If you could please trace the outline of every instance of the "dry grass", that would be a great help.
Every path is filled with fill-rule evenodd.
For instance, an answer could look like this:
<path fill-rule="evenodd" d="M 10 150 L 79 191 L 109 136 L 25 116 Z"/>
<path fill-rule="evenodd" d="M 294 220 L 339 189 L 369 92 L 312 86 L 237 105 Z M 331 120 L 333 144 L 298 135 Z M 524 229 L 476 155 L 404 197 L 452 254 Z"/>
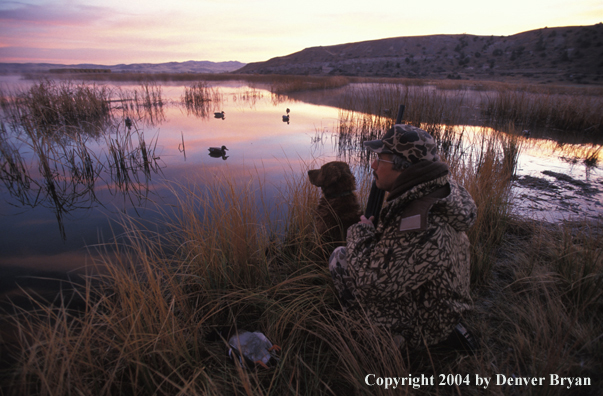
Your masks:
<path fill-rule="evenodd" d="M 211 87 L 206 81 L 199 81 L 185 88 L 181 101 L 186 108 L 188 113 L 191 113 L 200 118 L 209 118 L 218 108 L 222 102 L 223 98 L 219 88 Z"/>
<path fill-rule="evenodd" d="M 552 128 L 565 131 L 578 132 L 586 132 L 599 136 L 603 133 L 603 98 L 599 96 L 590 96 L 582 94 L 564 94 L 521 91 L 511 89 L 507 87 L 503 87 L 492 94 L 486 94 L 483 106 L 485 114 L 496 123 L 512 122 L 519 126 L 527 128 L 537 127 L 546 128 Z"/>
<path fill-rule="evenodd" d="M 278 78 L 274 78 L 270 80 L 270 91 L 274 94 L 279 95 L 302 91 L 309 91 L 329 89 L 337 88 L 345 86 L 349 84 L 349 80 L 345 77 L 319 77 L 297 76 L 281 76 Z"/>
<path fill-rule="evenodd" d="M 364 113 L 396 120 L 397 112 L 400 104 L 407 104 L 403 119 L 409 123 L 434 125 L 445 124 L 452 125 L 459 124 L 462 116 L 460 109 L 464 106 L 471 106 L 465 91 L 459 91 L 452 94 L 450 92 L 438 90 L 428 86 L 403 85 L 390 83 L 391 84 L 359 85 L 346 91 L 342 97 L 340 107 L 351 111 Z"/>
<path fill-rule="evenodd" d="M 85 84 L 75 84 L 69 81 L 57 83 L 53 80 L 43 80 L 33 84 L 27 91 L 11 92 L 1 92 L 4 118 L 15 128 L 24 121 L 30 124 L 40 133 L 51 134 L 58 130 L 74 134 L 84 132 L 96 134 L 111 120 L 111 111 L 108 102 L 112 92 L 105 87 Z"/>
<path fill-rule="evenodd" d="M 485 394 L 474 382 L 474 375 L 539 376 L 559 375 L 590 377 L 594 384 L 600 377 L 603 347 L 601 315 L 592 314 L 602 310 L 602 226 L 577 224 L 555 227 L 542 227 L 509 218 L 507 206 L 510 165 L 493 150 L 496 144 L 512 147 L 513 143 L 491 138 L 464 163 L 451 164 L 454 174 L 474 195 L 479 209 L 477 224 L 470 232 L 473 247 L 472 292 L 477 310 L 464 319 L 479 337 L 481 348 L 475 356 L 398 351 L 390 335 L 367 322 L 354 320 L 341 311 L 324 261 L 317 260 L 331 247 L 319 245 L 310 216 L 319 196 L 303 172 L 289 172 L 282 194 L 287 197 L 286 204 L 266 203 L 259 208 L 264 188 L 260 172 L 250 176 L 254 182 L 236 182 L 227 175 L 207 180 L 203 187 L 189 187 L 166 218 L 169 232 L 155 233 L 125 219 L 126 233 L 116 238 L 99 264 L 109 272 L 91 281 L 80 296 L 87 308 L 73 313 L 65 307 L 40 305 L 38 312 L 24 312 L 14 317 L 20 340 L 17 363 L 4 373 L 5 394 L 78 395 L 148 394 L 165 395 L 191 394 L 216 395 L 357 395 L 390 394 L 391 390 L 365 384 L 367 373 L 383 377 L 434 376 L 436 385 L 397 389 L 401 394 Z M 283 348 L 279 364 L 272 370 L 244 371 L 228 359 L 222 335 L 234 329 L 260 330 Z M 487 394 L 500 395 L 511 393 L 541 395 L 595 394 L 595 387 L 566 388 L 549 386 L 506 387 L 490 384 Z M 438 386 L 439 374 L 470 374 L 472 385 Z M 357 174 L 367 180 L 371 174 L 356 168 Z"/>
<path fill-rule="evenodd" d="M 507 228 L 507 222 L 511 214 L 512 195 L 511 190 L 511 180 L 514 175 L 520 149 L 517 139 L 512 136 L 500 134 L 490 135 L 485 131 L 479 135 L 481 140 L 465 143 L 471 150 L 458 157 L 455 152 L 448 156 L 452 174 L 469 192 L 477 205 L 478 215 L 475 223 L 468 233 L 472 248 L 471 263 L 471 275 L 472 283 L 477 284 L 486 283 L 490 275 L 493 262 L 492 257 L 498 248 Z M 457 142 L 454 147 L 461 147 Z"/>
<path fill-rule="evenodd" d="M 160 158 L 156 154 L 157 136 L 149 140 L 138 127 L 126 128 L 123 122 L 108 115 L 103 117 L 102 126 L 86 123 L 89 128 L 83 128 L 72 125 L 41 125 L 40 119 L 28 112 L 26 106 L 12 104 L 4 121 L 0 121 L 0 180 L 8 193 L 5 198 L 10 203 L 18 206 L 31 208 L 42 207 L 48 208 L 55 214 L 61 235 L 65 238 L 63 219 L 66 214 L 76 209 L 89 208 L 102 203 L 98 201 L 95 192 L 101 179 L 114 195 L 123 195 L 124 199 L 139 203 L 148 197 L 150 177 L 161 172 Z M 94 150 L 93 144 L 104 140 L 107 152 Z M 28 165 L 27 155 L 33 155 L 37 168 Z"/>
<path fill-rule="evenodd" d="M 395 115 L 381 115 L 384 108 L 396 108 L 401 103 L 414 103 L 406 119 L 432 132 L 456 179 L 472 194 L 478 207 L 478 219 L 469 234 L 472 245 L 472 293 L 476 310 L 464 319 L 478 337 L 481 349 L 474 355 L 397 350 L 391 335 L 363 320 L 358 321 L 342 312 L 324 259 L 333 248 L 319 242 L 311 218 L 320 194 L 307 180 L 306 171 L 287 171 L 281 197 L 273 202 L 264 196 L 265 187 L 261 171 L 239 180 L 229 173 L 208 179 L 200 185 L 173 188 L 179 200 L 177 206 L 158 208 L 165 213 L 165 233 L 150 230 L 125 217 L 125 233 L 106 246 L 99 265 L 105 274 L 89 278 L 87 287 L 75 293 L 85 308 L 73 311 L 66 302 L 53 305 L 40 303 L 36 311 L 21 311 L 5 319 L 14 323 L 18 345 L 11 353 L 15 361 L 1 371 L 2 394 L 77 395 L 357 395 L 392 394 L 392 390 L 365 384 L 367 374 L 385 377 L 434 376 L 436 385 L 407 386 L 395 391 L 402 394 L 594 395 L 601 379 L 603 347 L 603 292 L 603 225 L 579 223 L 550 226 L 512 218 L 510 184 L 520 148 L 513 125 L 505 126 L 508 135 L 484 133 L 481 141 L 463 142 L 463 133 L 445 123 L 466 98 L 417 87 L 383 86 L 371 100 L 350 101 L 350 106 L 374 116 L 342 112 L 339 135 L 351 140 L 350 147 L 388 127 Z M 279 363 L 271 370 L 244 370 L 229 360 L 223 336 L 231 329 L 259 330 L 283 348 Z M 474 383 L 476 373 L 482 377 L 549 377 L 550 373 L 568 377 L 590 377 L 591 387 L 531 386 L 508 387 L 490 384 L 486 391 Z M 354 156 L 361 159 L 352 165 L 358 180 L 360 199 L 365 204 L 370 184 L 369 157 Z M 470 375 L 471 385 L 437 386 L 441 374 Z M 19 169 L 19 161 L 6 150 L 10 168 Z M 140 146 L 148 160 L 153 157 L 150 147 Z M 114 169 L 129 169 L 122 166 L 118 155 Z M 153 102 L 152 86 L 147 97 Z"/>
<path fill-rule="evenodd" d="M 267 85 L 272 93 L 278 96 L 304 91 L 340 88 L 356 83 L 354 87 L 342 101 L 339 107 L 384 117 L 386 109 L 396 110 L 400 103 L 414 104 L 405 117 L 410 122 L 431 124 L 446 123 L 450 125 L 467 122 L 482 113 L 496 125 L 511 122 L 524 128 L 553 128 L 564 131 L 577 132 L 588 132 L 597 136 L 601 134 L 603 126 L 601 111 L 603 93 L 601 87 L 579 87 L 564 85 L 540 85 L 486 81 L 466 81 L 346 77 L 337 76 L 256 75 L 216 74 L 144 74 L 112 73 L 85 75 L 89 81 L 136 81 L 141 83 L 143 103 L 162 106 L 161 98 L 155 97 L 158 81 L 193 81 L 197 84 L 205 84 L 209 81 L 242 80 L 250 83 Z M 476 97 L 475 92 L 482 94 Z M 395 119 L 395 114 L 390 117 Z"/>

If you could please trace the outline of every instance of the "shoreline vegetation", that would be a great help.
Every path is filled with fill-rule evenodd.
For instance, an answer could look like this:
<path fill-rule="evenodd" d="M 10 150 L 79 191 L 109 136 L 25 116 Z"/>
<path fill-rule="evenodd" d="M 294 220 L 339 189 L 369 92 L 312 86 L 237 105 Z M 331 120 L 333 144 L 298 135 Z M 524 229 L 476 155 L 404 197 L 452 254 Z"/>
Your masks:
<path fill-rule="evenodd" d="M 484 118 L 484 128 L 496 124 L 500 133 L 487 133 L 471 142 L 453 127 L 459 119 L 453 110 L 466 105 L 469 97 L 445 89 L 433 90 L 388 81 L 371 91 L 359 88 L 342 97 L 339 136 L 357 176 L 361 203 L 365 205 L 372 177 L 367 165 L 369 159 L 358 147 L 363 138 L 379 136 L 397 115 L 384 113 L 405 101 L 413 105 L 404 119 L 431 132 L 453 176 L 470 192 L 478 207 L 477 221 L 468 233 L 471 243 L 471 293 L 476 309 L 463 319 L 476 336 L 480 347 L 475 355 L 426 349 L 418 351 L 398 351 L 391 335 L 365 321 L 356 321 L 341 310 L 325 261 L 333 247 L 318 240 L 312 219 L 320 192 L 309 183 L 306 172 L 286 171 L 277 206 L 266 204 L 262 171 L 249 172 L 252 182 L 236 182 L 226 173 L 201 185 L 176 187 L 179 206 L 156 208 L 165 217 L 164 234 L 142 227 L 135 218 L 123 217 L 124 232 L 112 241 L 92 248 L 102 253 L 94 264 L 103 269 L 60 293 L 53 302 L 43 301 L 30 290 L 32 309 L 13 308 L 1 318 L 15 331 L 2 340 L 1 393 L 8 395 L 361 395 L 389 394 L 393 390 L 367 384 L 366 378 L 401 378 L 434 376 L 436 384 L 396 389 L 400 394 L 459 395 L 595 395 L 603 378 L 603 222 L 580 219 L 553 224 L 515 216 L 511 186 L 522 144 L 521 130 L 542 110 L 537 126 L 543 128 L 553 125 L 563 133 L 600 139 L 603 122 L 590 106 L 601 108 L 602 91 L 569 87 L 552 88 L 503 86 L 511 99 L 493 103 L 492 114 Z M 230 330 L 261 331 L 283 349 L 274 369 L 245 370 L 229 360 L 225 339 Z M 287 95 L 306 89 L 339 89 L 351 80 L 264 76 L 274 95 Z M 563 386 L 547 381 L 537 385 L 478 385 L 475 378 L 551 377 L 568 379 Z M 192 107 L 204 106 L 204 95 L 216 95 L 205 83 L 186 91 Z M 442 374 L 470 378 L 470 382 L 437 385 Z M 565 105 L 569 109 L 562 123 L 550 116 Z M 546 101 L 540 111 L 537 104 L 548 97 L 560 99 Z"/>
<path fill-rule="evenodd" d="M 191 91 L 195 85 L 221 81 L 238 80 L 267 87 L 274 96 L 291 95 L 296 93 L 321 90 L 326 91 L 349 86 L 360 86 L 354 91 L 368 91 L 367 84 L 378 86 L 381 98 L 392 98 L 394 103 L 381 103 L 374 105 L 375 97 L 364 92 L 354 92 L 373 105 L 362 104 L 362 111 L 381 116 L 385 114 L 374 110 L 396 109 L 400 102 L 400 94 L 418 93 L 423 101 L 434 110 L 438 110 L 438 104 L 443 104 L 450 109 L 458 110 L 457 104 L 464 107 L 478 107 L 495 124 L 512 122 L 527 128 L 547 128 L 564 131 L 581 132 L 603 136 L 603 86 L 571 84 L 537 84 L 480 80 L 465 80 L 328 76 L 265 75 L 224 73 L 208 74 L 178 73 L 116 73 L 104 74 L 84 73 L 80 74 L 27 74 L 23 76 L 28 79 L 37 80 L 51 77 L 60 80 L 80 80 L 102 82 L 125 82 L 129 81 L 154 86 L 161 82 L 191 82 Z M 345 99 L 336 103 L 338 107 L 349 108 L 349 100 Z M 451 125 L 455 119 L 443 117 L 441 121 Z M 478 94 L 479 100 L 474 99 L 472 93 Z M 461 103 L 450 103 L 455 100 Z"/>

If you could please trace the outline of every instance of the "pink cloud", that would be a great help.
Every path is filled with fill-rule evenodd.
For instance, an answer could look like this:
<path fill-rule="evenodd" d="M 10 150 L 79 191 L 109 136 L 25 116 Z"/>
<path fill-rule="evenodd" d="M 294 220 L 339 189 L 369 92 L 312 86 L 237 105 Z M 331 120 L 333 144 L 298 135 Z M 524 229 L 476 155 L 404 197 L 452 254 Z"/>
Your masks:
<path fill-rule="evenodd" d="M 4 3 L 4 9 L 0 9 L 0 22 L 4 24 L 16 25 L 26 23 L 32 23 L 38 25 L 48 25 L 52 26 L 63 25 L 87 25 L 98 20 L 110 17 L 115 14 L 113 10 L 104 7 L 75 5 L 71 6 L 51 4 L 40 5 L 28 4 L 17 2 Z"/>

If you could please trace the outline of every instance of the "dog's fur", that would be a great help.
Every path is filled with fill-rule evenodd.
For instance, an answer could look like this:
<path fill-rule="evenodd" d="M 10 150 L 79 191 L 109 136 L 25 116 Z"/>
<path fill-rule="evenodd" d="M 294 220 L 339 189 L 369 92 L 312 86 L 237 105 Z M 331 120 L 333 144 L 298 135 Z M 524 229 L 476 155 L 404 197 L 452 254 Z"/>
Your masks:
<path fill-rule="evenodd" d="M 317 230 L 326 241 L 333 242 L 345 242 L 348 227 L 356 223 L 360 220 L 361 211 L 356 194 L 353 192 L 356 188 L 356 181 L 347 163 L 338 161 L 334 161 L 325 164 L 318 170 L 309 170 L 308 173 L 310 183 L 321 188 L 323 194 L 319 201 L 315 218 Z"/>

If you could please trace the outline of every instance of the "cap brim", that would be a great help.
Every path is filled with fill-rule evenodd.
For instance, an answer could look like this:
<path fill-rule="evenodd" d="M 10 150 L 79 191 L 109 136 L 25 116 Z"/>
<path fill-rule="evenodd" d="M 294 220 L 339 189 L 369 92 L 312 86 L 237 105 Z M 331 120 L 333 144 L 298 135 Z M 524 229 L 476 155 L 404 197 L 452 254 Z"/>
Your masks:
<path fill-rule="evenodd" d="M 387 149 L 381 139 L 376 140 L 368 141 L 363 142 L 364 147 L 365 147 L 374 152 L 379 153 L 383 153 L 392 154 L 393 152 Z"/>

